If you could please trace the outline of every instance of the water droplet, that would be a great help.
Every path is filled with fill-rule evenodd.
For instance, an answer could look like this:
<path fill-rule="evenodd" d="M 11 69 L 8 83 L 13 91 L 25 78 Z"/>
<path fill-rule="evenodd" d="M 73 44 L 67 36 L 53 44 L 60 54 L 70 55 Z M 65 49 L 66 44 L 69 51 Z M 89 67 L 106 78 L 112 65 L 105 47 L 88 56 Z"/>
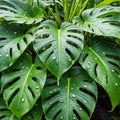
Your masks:
<path fill-rule="evenodd" d="M 3 56 L 1 55 L 0 55 L 1 58 Z"/>
<path fill-rule="evenodd" d="M 61 101 L 61 103 L 64 103 L 64 101 Z"/>
<path fill-rule="evenodd" d="M 84 89 L 85 88 L 88 86 L 84 85 Z"/>
<path fill-rule="evenodd" d="M 69 59 L 70 62 L 73 60 Z"/>
<path fill-rule="evenodd" d="M 56 92 L 58 90 L 55 89 L 54 91 Z"/>
<path fill-rule="evenodd" d="M 54 60 L 57 58 L 54 56 L 53 59 Z"/>
<path fill-rule="evenodd" d="M 60 117 L 60 119 L 63 119 L 63 117 Z"/>
<path fill-rule="evenodd" d="M 6 54 L 6 58 L 7 57 L 10 55 Z"/>
<path fill-rule="evenodd" d="M 90 65 L 91 63 L 89 60 L 88 64 Z"/>
<path fill-rule="evenodd" d="M 90 67 L 91 66 L 87 66 L 88 70 Z"/>
<path fill-rule="evenodd" d="M 14 32 L 14 34 L 17 34 L 17 32 Z"/>
<path fill-rule="evenodd" d="M 21 101 L 24 102 L 25 100 L 23 97 Z"/>
<path fill-rule="evenodd" d="M 36 86 L 36 89 L 39 89 L 39 86 Z"/>
<path fill-rule="evenodd" d="M 25 68 L 28 69 L 28 67 Z"/>
<path fill-rule="evenodd" d="M 48 92 L 51 94 L 52 92 L 53 91 Z"/>
<path fill-rule="evenodd" d="M 85 103 L 88 101 L 84 100 L 84 104 Z"/>
<path fill-rule="evenodd" d="M 115 83 L 115 86 L 118 86 L 118 83 Z"/>
<path fill-rule="evenodd" d="M 75 117 L 73 117 L 73 120 L 75 120 Z"/>
<path fill-rule="evenodd" d="M 113 70 L 112 68 L 112 72 L 115 72 L 114 68 Z"/>
<path fill-rule="evenodd" d="M 50 106 L 52 104 L 50 101 Z"/>
<path fill-rule="evenodd" d="M 72 107 L 74 107 L 74 104 L 72 104 Z"/>
<path fill-rule="evenodd" d="M 72 96 L 74 99 L 76 97 L 74 93 Z"/>
<path fill-rule="evenodd" d="M 25 66 L 22 66 L 22 68 L 25 68 Z"/>
<path fill-rule="evenodd" d="M 103 52 L 103 55 L 105 55 L 105 52 Z"/>

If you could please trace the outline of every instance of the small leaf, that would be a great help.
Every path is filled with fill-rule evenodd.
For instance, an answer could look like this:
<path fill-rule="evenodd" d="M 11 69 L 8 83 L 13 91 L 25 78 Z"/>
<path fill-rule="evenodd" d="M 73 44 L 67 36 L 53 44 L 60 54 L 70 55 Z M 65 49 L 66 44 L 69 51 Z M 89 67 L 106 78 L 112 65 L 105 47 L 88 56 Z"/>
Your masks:
<path fill-rule="evenodd" d="M 14 115 L 7 107 L 7 105 L 6 105 L 4 100 L 3 99 L 1 95 L 0 96 L 0 120 L 18 120 Z"/>
<path fill-rule="evenodd" d="M 21 117 L 29 111 L 35 104 L 40 95 L 41 95 L 42 89 L 44 85 L 46 77 L 46 71 L 44 67 L 40 61 L 39 61 L 38 57 L 35 58 L 35 62 L 33 64 L 32 62 L 32 58 L 27 54 L 23 54 L 16 62 L 16 63 L 4 72 L 3 73 L 1 80 L 1 87 L 3 91 L 3 94 L 5 101 L 7 104 L 10 110 L 19 118 Z"/>
<path fill-rule="evenodd" d="M 95 107 L 96 102 L 97 98 L 97 88 L 95 83 L 82 68 L 75 67 L 74 69 L 73 67 L 69 74 L 66 73 L 60 80 L 60 84 L 58 87 L 56 79 L 57 78 L 51 77 L 47 80 L 45 88 L 43 89 L 42 96 L 42 102 L 43 110 L 45 114 L 46 119 L 53 120 L 74 120 L 90 120 L 90 118 L 92 114 Z"/>
<path fill-rule="evenodd" d="M 17 23 L 22 23 L 29 24 L 41 22 L 41 21 L 43 17 L 44 16 L 43 11 L 41 8 L 36 6 L 37 7 L 32 6 L 29 2 L 26 2 L 18 0 L 1 0 L 0 3 L 0 18 L 4 18 L 7 21 L 11 21 Z"/>
<path fill-rule="evenodd" d="M 94 8 L 85 10 L 82 14 L 81 18 L 79 17 L 75 17 L 74 22 L 76 25 L 77 23 L 79 27 L 83 30 L 88 32 L 93 33 L 98 35 L 109 36 L 120 38 L 120 7 L 104 6 L 106 7 Z"/>
<path fill-rule="evenodd" d="M 120 98 L 119 94 L 120 88 L 120 54 L 120 47 L 118 46 L 114 43 L 113 42 L 102 37 L 97 37 L 99 38 L 92 38 L 89 43 L 89 47 L 87 46 L 86 45 L 83 51 L 84 51 L 81 55 L 79 61 L 82 66 L 93 79 L 97 82 L 105 89 L 109 96 L 110 97 L 113 109 L 114 109 L 116 105 L 120 104 Z"/>
<path fill-rule="evenodd" d="M 52 21 L 49 20 L 44 22 L 39 26 L 38 25 L 38 29 L 35 34 L 36 38 L 34 46 L 34 48 L 38 54 L 41 61 L 45 63 L 48 70 L 58 78 L 60 78 L 62 74 L 68 70 L 75 62 L 78 58 L 83 48 L 83 39 L 84 39 L 82 34 L 79 28 L 75 26 L 70 23 L 64 22 L 59 29 L 57 25 L 54 21 Z"/>
<path fill-rule="evenodd" d="M 25 33 L 23 29 L 23 28 L 18 25 L 14 24 L 4 24 L 4 23 L 0 25 L 0 63 L 1 63 L 0 67 L 0 71 L 3 71 L 4 70 L 13 64 L 20 56 L 25 50 L 28 46 L 34 39 L 33 36 L 32 36 L 30 31 L 29 31 Z"/>

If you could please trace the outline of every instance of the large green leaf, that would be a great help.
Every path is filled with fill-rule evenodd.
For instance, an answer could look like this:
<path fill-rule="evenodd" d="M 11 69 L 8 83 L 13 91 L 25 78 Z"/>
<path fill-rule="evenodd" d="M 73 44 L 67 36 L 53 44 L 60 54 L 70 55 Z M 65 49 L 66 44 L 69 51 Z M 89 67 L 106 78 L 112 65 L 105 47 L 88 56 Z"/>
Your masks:
<path fill-rule="evenodd" d="M 3 99 L 1 94 L 0 96 L 0 120 L 18 120 L 14 115 L 7 107 L 7 105 L 6 105 L 4 100 Z"/>
<path fill-rule="evenodd" d="M 52 77 L 47 80 L 45 88 L 43 89 L 42 96 L 42 104 L 44 113 L 47 120 L 89 120 L 92 114 L 95 107 L 96 102 L 97 98 L 97 88 L 95 83 L 82 68 L 76 67 L 75 68 L 71 68 L 73 69 L 67 74 L 63 76 L 60 80 L 60 84 L 58 87 L 56 80 L 56 78 Z"/>
<path fill-rule="evenodd" d="M 12 21 L 16 23 L 23 23 L 28 24 L 37 23 L 41 21 L 44 15 L 43 14 L 43 10 L 40 8 L 36 6 L 37 7 L 32 6 L 29 2 L 26 2 L 18 0 L 0 0 L 0 18 L 3 18 L 8 21 Z"/>
<path fill-rule="evenodd" d="M 39 60 L 37 56 L 33 62 L 32 58 L 27 54 L 23 54 L 16 62 L 16 63 L 4 72 L 3 73 L 1 80 L 1 85 L 3 92 L 3 94 L 5 101 L 7 104 L 10 110 L 19 118 L 29 111 L 35 104 L 40 95 L 45 82 L 46 76 L 46 71 L 44 67 Z"/>
<path fill-rule="evenodd" d="M 25 33 L 23 28 L 15 24 L 6 24 L 2 23 L 0 26 L 0 64 L 1 62 L 0 67 L 0 71 L 1 71 L 7 68 L 13 64 L 16 60 L 24 51 L 28 46 L 34 39 L 33 38 L 33 34 L 32 36 L 31 32 L 27 32 Z"/>
<path fill-rule="evenodd" d="M 38 29 L 35 34 L 36 38 L 35 42 L 34 47 L 38 54 L 42 62 L 45 62 L 46 65 L 49 70 L 58 78 L 60 78 L 62 74 L 70 68 L 78 58 L 83 48 L 83 36 L 81 33 L 79 28 L 75 26 L 70 23 L 64 22 L 59 29 L 57 25 L 54 21 L 52 21 L 49 20 L 44 22 L 39 26 L 38 25 Z"/>
<path fill-rule="evenodd" d="M 42 108 L 42 104 L 40 103 L 42 103 L 40 99 L 38 99 L 38 100 L 32 109 L 20 119 L 23 120 L 41 120 L 42 118 L 43 112 Z"/>
<path fill-rule="evenodd" d="M 120 7 L 104 6 L 106 7 L 94 8 L 85 10 L 82 14 L 81 18 L 79 17 L 75 17 L 74 21 L 82 30 L 92 33 L 99 35 L 107 36 L 111 36 L 115 37 L 120 38 Z"/>
<path fill-rule="evenodd" d="M 105 89 L 108 94 L 110 98 L 112 103 L 112 107 L 115 108 L 116 105 L 120 104 L 120 97 L 119 93 L 120 89 L 120 47 L 119 47 L 114 43 L 111 41 L 107 41 L 109 40 L 102 38 L 104 37 L 99 37 L 97 38 L 91 38 L 94 40 L 90 40 L 89 45 L 90 46 L 85 46 L 85 47 L 79 61 L 82 66 L 94 80 L 95 80 Z"/>

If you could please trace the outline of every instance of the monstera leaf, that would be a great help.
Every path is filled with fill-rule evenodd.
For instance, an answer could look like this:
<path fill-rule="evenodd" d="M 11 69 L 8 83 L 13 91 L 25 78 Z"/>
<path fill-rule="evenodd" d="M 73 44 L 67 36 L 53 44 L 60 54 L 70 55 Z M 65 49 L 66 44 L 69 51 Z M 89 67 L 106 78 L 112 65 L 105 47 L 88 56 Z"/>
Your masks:
<path fill-rule="evenodd" d="M 97 88 L 95 83 L 82 68 L 74 67 L 76 68 L 72 68 L 72 70 L 67 74 L 63 76 L 60 80 L 60 85 L 58 86 L 55 78 L 51 77 L 47 80 L 46 85 L 42 93 L 42 102 L 43 110 L 46 116 L 46 119 L 53 120 L 77 120 L 75 119 L 82 120 L 89 120 L 93 111 L 95 107 L 97 96 Z"/>
<path fill-rule="evenodd" d="M 4 101 L 1 95 L 0 98 L 0 120 L 18 120 L 14 115 L 7 107 L 7 106 Z"/>
<path fill-rule="evenodd" d="M 35 104 L 40 95 L 45 82 L 46 76 L 46 71 L 44 67 L 39 60 L 37 56 L 33 62 L 32 58 L 27 54 L 23 54 L 16 62 L 16 63 L 4 72 L 1 79 L 1 86 L 3 93 L 4 98 L 10 110 L 19 118 L 29 111 Z"/>
<path fill-rule="evenodd" d="M 78 27 L 75 26 L 70 23 L 64 22 L 59 29 L 57 25 L 54 21 L 52 21 L 49 20 L 44 22 L 39 26 L 38 25 L 38 29 L 35 34 L 36 38 L 35 41 L 34 48 L 37 52 L 42 62 L 45 62 L 46 65 L 49 70 L 58 78 L 60 78 L 62 74 L 70 68 L 78 58 L 83 48 L 83 36 L 80 31 Z"/>
<path fill-rule="evenodd" d="M 20 119 L 23 120 L 41 120 L 42 118 L 43 113 L 42 108 L 41 100 L 39 98 L 38 100 L 32 109 Z"/>
<path fill-rule="evenodd" d="M 41 21 L 43 17 L 44 16 L 43 11 L 41 8 L 32 6 L 29 2 L 26 2 L 18 0 L 0 0 L 0 18 L 3 18 L 8 21 L 12 21 L 16 23 L 23 23 L 28 24 L 37 23 Z"/>
<path fill-rule="evenodd" d="M 13 64 L 17 59 L 25 50 L 28 46 L 34 39 L 33 40 L 33 36 L 30 31 L 25 33 L 23 29 L 23 28 L 18 25 L 12 24 L 1 24 L 0 27 L 0 63 L 1 63 L 0 67 L 0 71 L 1 71 L 7 68 Z"/>
<path fill-rule="evenodd" d="M 95 80 L 105 89 L 108 94 L 110 98 L 112 103 L 112 105 L 113 109 L 116 105 L 120 104 L 120 98 L 119 94 L 120 88 L 120 54 L 120 47 L 119 47 L 114 43 L 111 41 L 107 41 L 109 40 L 102 38 L 104 37 L 99 37 L 97 38 L 91 38 L 94 40 L 90 40 L 89 45 L 89 47 L 85 46 L 84 51 L 80 57 L 79 61 L 82 66 L 94 80 Z"/>
<path fill-rule="evenodd" d="M 81 18 L 76 16 L 74 21 L 76 25 L 77 23 L 79 27 L 85 31 L 99 35 L 108 36 L 110 36 L 120 38 L 120 7 L 104 6 L 106 7 L 95 8 L 89 9 L 84 11 L 82 14 Z"/>

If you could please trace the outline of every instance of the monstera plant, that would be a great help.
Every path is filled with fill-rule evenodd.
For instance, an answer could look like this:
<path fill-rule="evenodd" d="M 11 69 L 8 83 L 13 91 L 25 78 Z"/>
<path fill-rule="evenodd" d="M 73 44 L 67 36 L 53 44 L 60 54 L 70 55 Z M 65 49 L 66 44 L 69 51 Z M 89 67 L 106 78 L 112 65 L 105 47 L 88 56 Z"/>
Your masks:
<path fill-rule="evenodd" d="M 0 90 L 0 120 L 73 120 L 90 120 L 97 102 L 98 96 L 98 92 L 97 85 L 102 86 L 110 98 L 112 106 L 112 110 L 118 105 L 120 104 L 120 94 L 119 96 L 120 88 L 120 11 L 119 0 L 79 0 L 0 0 Z"/>

